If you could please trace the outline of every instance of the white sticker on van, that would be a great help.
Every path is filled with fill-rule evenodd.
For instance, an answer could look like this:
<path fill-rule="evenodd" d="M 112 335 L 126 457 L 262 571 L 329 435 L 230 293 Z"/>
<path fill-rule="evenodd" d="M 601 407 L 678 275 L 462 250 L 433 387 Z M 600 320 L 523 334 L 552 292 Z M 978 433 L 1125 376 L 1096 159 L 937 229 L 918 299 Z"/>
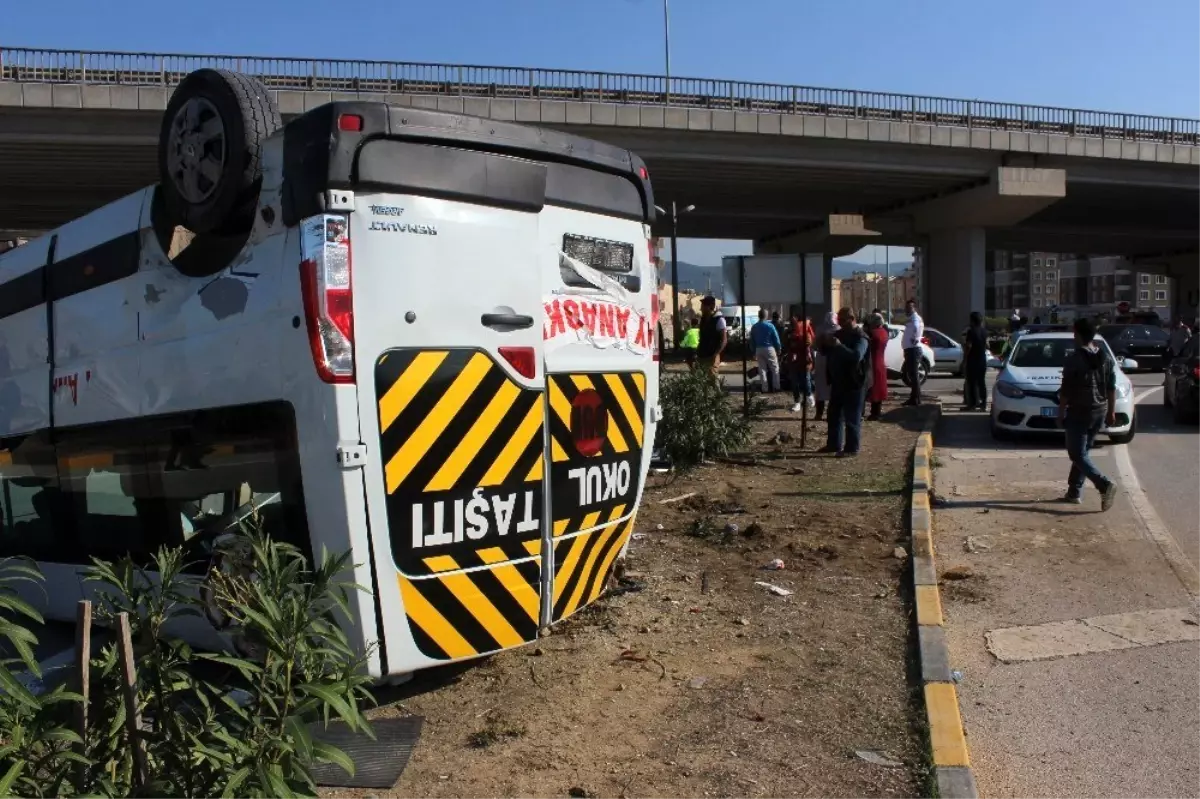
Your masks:
<path fill-rule="evenodd" d="M 586 342 L 599 349 L 623 349 L 640 354 L 648 353 L 652 347 L 655 321 L 648 315 L 630 307 L 603 300 L 555 297 L 544 301 L 543 338 L 547 352 L 574 342 Z"/>

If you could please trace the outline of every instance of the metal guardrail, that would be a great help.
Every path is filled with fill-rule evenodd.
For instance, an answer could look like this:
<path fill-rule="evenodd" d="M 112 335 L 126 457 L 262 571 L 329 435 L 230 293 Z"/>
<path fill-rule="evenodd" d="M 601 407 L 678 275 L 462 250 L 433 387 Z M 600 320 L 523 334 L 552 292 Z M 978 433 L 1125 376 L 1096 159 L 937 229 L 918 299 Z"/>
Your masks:
<path fill-rule="evenodd" d="M 649 75 L 445 64 L 201 55 L 92 52 L 15 48 L 0 48 L 0 80 L 46 83 L 74 83 L 172 87 L 193 70 L 204 67 L 226 68 L 255 75 L 271 89 L 421 94 L 447 96 L 558 100 L 821 116 L 846 119 L 915 123 L 961 128 L 1054 134 L 1131 141 L 1200 145 L 1200 120 L 995 102 L 723 80 L 670 77 Z"/>

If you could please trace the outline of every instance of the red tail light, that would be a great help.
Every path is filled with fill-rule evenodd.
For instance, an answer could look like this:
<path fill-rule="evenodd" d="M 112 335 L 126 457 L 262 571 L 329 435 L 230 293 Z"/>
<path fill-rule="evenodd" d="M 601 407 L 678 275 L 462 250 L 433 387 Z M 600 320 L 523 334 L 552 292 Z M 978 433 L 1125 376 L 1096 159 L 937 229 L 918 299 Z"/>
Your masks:
<path fill-rule="evenodd" d="M 340 131 L 355 132 L 360 132 L 363 128 L 363 119 L 360 115 L 346 114 L 341 114 L 338 119 L 338 126 Z"/>
<path fill-rule="evenodd" d="M 1194 378 L 1200 380 L 1200 366 L 1197 366 L 1192 369 L 1192 374 Z"/>
<path fill-rule="evenodd" d="M 300 276 L 304 309 L 311 350 L 318 375 L 325 382 L 335 384 L 354 383 L 354 341 L 353 292 L 351 280 L 351 251 L 348 217 L 332 214 L 325 214 L 307 218 L 300 223 L 302 229 Z"/>
<path fill-rule="evenodd" d="M 531 379 L 535 378 L 537 372 L 535 350 L 531 347 L 499 347 L 499 353 L 514 369 L 517 373 L 526 378 Z"/>
<path fill-rule="evenodd" d="M 921 339 L 921 343 L 927 346 L 931 345 L 930 344 L 930 341 L 928 337 L 924 336 Z"/>

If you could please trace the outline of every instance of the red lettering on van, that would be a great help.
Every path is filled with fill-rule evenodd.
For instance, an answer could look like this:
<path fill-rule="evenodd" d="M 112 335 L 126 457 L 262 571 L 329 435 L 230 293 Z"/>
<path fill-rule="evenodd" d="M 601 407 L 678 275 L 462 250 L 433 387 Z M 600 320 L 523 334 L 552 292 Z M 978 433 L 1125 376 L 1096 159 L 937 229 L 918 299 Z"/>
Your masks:
<path fill-rule="evenodd" d="M 544 303 L 544 310 L 547 318 L 544 324 L 544 340 L 552 338 L 557 335 L 566 331 L 565 323 L 560 303 L 557 299 L 552 303 Z"/>
<path fill-rule="evenodd" d="M 615 314 L 615 307 L 606 303 L 598 305 L 598 318 L 599 336 L 606 337 L 612 338 L 615 334 L 615 322 L 614 318 Z"/>
<path fill-rule="evenodd" d="M 627 339 L 628 335 L 628 323 L 631 312 L 630 308 L 617 308 L 615 311 L 617 326 L 617 337 L 623 339 Z"/>
<path fill-rule="evenodd" d="M 573 300 L 569 299 L 563 302 L 563 309 L 565 313 L 567 325 L 572 329 L 576 330 L 583 326 L 580 318 L 578 304 Z"/>
<path fill-rule="evenodd" d="M 581 300 L 580 305 L 582 316 L 582 326 L 586 328 L 590 334 L 595 335 L 597 331 L 597 305 L 593 302 L 582 302 Z"/>

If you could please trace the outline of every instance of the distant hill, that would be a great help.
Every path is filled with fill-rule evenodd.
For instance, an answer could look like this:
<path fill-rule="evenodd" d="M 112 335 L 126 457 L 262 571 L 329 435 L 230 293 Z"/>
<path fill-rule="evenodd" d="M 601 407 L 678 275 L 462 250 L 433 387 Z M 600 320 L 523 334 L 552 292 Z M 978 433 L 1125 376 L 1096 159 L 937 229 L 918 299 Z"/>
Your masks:
<path fill-rule="evenodd" d="M 703 266 L 679 260 L 678 266 L 680 289 L 684 291 L 691 290 L 701 293 L 709 291 L 715 296 L 722 296 L 724 286 L 721 265 Z M 884 266 L 841 259 L 834 259 L 832 273 L 835 278 L 847 278 L 857 271 L 885 271 Z M 911 261 L 891 262 L 891 274 L 896 275 L 911 267 Z M 669 284 L 671 279 L 669 259 L 664 264 L 662 275 L 663 282 Z"/>

